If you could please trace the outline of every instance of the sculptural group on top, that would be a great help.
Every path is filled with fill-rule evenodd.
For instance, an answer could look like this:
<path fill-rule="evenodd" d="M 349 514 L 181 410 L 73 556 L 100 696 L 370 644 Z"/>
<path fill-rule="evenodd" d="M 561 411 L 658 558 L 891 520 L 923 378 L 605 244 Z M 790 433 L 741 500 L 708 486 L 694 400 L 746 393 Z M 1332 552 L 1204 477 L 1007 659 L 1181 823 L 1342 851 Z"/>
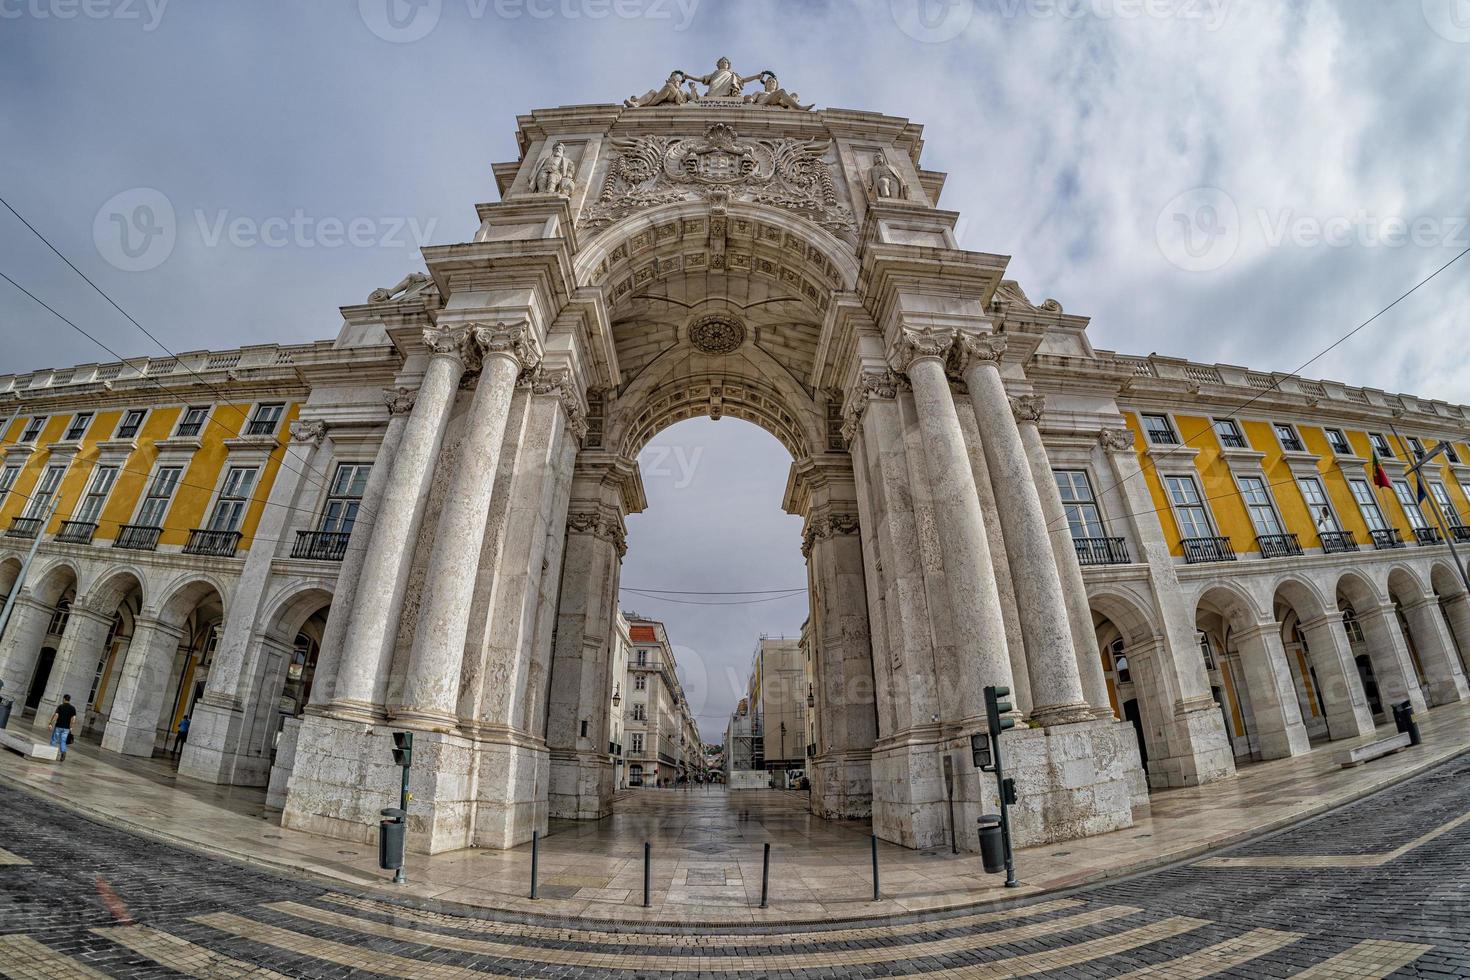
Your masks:
<path fill-rule="evenodd" d="M 718 59 L 714 72 L 698 75 L 682 70 L 674 70 L 662 85 L 639 96 L 630 97 L 623 102 L 626 107 L 634 108 L 695 103 L 730 105 L 755 105 L 809 111 L 813 106 L 800 104 L 798 94 L 780 87 L 776 74 L 767 69 L 745 77 L 733 70 L 729 58 Z M 744 94 L 746 85 L 757 81 L 761 84 L 761 91 Z M 696 83 L 706 86 L 704 93 L 698 91 Z"/>

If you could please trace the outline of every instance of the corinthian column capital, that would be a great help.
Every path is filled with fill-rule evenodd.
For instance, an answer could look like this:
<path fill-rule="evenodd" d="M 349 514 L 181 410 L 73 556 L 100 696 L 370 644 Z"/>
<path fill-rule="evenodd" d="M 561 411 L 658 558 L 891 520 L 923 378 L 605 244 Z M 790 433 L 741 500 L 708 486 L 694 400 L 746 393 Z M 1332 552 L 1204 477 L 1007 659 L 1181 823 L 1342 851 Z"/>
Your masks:
<path fill-rule="evenodd" d="M 845 443 L 850 445 L 854 440 L 869 401 L 876 398 L 890 400 L 896 398 L 900 387 L 901 378 L 893 371 L 861 372 L 845 400 L 846 406 L 843 417 L 842 434 Z"/>
<path fill-rule="evenodd" d="M 1040 395 L 1023 395 L 1010 398 L 1011 409 L 1018 422 L 1038 423 L 1045 411 L 1045 397 Z"/>
<path fill-rule="evenodd" d="M 1007 347 L 1006 337 L 990 333 L 983 334 L 961 334 L 959 339 L 960 345 L 960 368 L 962 375 L 972 367 L 986 365 L 997 367 Z"/>
<path fill-rule="evenodd" d="M 893 361 L 897 370 L 907 373 L 915 363 L 931 359 L 942 364 L 953 344 L 954 338 L 952 333 L 933 329 L 903 329 L 893 348 Z"/>
<path fill-rule="evenodd" d="M 471 328 L 462 324 L 452 326 L 433 326 L 424 329 L 423 334 L 424 343 L 432 355 L 454 358 L 464 365 L 470 360 L 468 345 Z"/>
<path fill-rule="evenodd" d="M 529 324 L 525 320 L 513 323 L 478 324 L 473 327 L 473 342 L 482 358 L 496 355 L 508 357 L 513 360 L 523 369 L 535 368 L 541 362 L 541 351 Z"/>

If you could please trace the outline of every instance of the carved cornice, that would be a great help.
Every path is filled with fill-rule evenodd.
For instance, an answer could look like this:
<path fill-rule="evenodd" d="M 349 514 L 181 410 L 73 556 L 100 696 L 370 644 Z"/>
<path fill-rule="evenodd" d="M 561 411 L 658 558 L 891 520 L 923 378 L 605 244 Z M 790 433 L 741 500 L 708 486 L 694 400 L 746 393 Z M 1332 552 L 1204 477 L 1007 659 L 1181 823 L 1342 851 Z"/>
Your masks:
<path fill-rule="evenodd" d="M 399 416 L 408 414 L 412 409 L 416 399 L 416 391 L 405 387 L 394 387 L 396 388 L 385 389 L 383 393 L 385 403 L 391 416 Z"/>
<path fill-rule="evenodd" d="M 559 399 L 567 419 L 567 424 L 573 436 L 580 443 L 588 432 L 587 414 L 584 410 L 571 372 L 565 369 L 547 371 L 539 366 L 525 372 L 517 382 L 517 386 L 529 389 L 533 395 L 545 396 L 554 395 Z"/>
<path fill-rule="evenodd" d="M 1013 396 L 1010 401 L 1012 411 L 1017 421 L 1034 424 L 1038 423 L 1044 413 L 1045 407 L 1045 399 L 1043 395 L 1034 395 Z"/>
<path fill-rule="evenodd" d="M 295 443 L 308 443 L 314 446 L 319 446 L 325 438 L 328 428 L 325 421 L 318 419 L 314 420 L 297 420 L 292 422 L 289 427 L 291 441 Z"/>
<path fill-rule="evenodd" d="M 832 513 L 814 519 L 804 531 L 801 551 L 804 557 L 809 557 L 817 542 L 838 535 L 850 535 L 859 533 L 859 520 L 857 515 L 848 513 Z"/>
<path fill-rule="evenodd" d="M 1105 452 L 1113 453 L 1132 452 L 1134 448 L 1134 438 L 1131 430 L 1124 428 L 1104 428 L 1098 432 L 1098 443 Z"/>
<path fill-rule="evenodd" d="M 925 360 L 934 360 L 942 365 L 955 341 L 952 333 L 929 329 L 919 330 L 904 329 L 893 347 L 893 363 L 897 370 L 907 373 L 915 363 Z"/>
<path fill-rule="evenodd" d="M 963 375 L 972 367 L 986 365 L 998 367 L 1007 346 L 1007 339 L 1003 336 L 990 333 L 984 334 L 961 334 L 960 339 L 959 369 Z"/>

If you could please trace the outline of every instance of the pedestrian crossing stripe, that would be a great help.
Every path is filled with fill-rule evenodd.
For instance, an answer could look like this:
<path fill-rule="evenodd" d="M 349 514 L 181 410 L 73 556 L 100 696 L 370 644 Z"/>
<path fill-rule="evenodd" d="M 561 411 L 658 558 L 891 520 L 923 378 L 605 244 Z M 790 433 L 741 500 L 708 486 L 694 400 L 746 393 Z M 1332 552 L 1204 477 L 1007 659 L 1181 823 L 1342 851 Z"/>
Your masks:
<path fill-rule="evenodd" d="M 183 938 L 147 926 L 130 925 L 118 927 L 101 927 L 90 930 L 95 934 L 125 947 L 168 969 L 190 976 L 208 977 L 214 980 L 290 980 L 287 976 L 268 969 L 233 959 Z"/>
<path fill-rule="evenodd" d="M 1298 980 L 1372 980 L 1388 976 L 1412 962 L 1433 948 L 1431 945 L 1380 940 L 1366 940 L 1335 956 L 1319 963 L 1298 974 Z"/>
<path fill-rule="evenodd" d="M 0 847 L 0 866 L 17 866 L 32 865 L 31 861 L 18 855 L 4 849 Z"/>
<path fill-rule="evenodd" d="M 57 980 L 62 977 L 71 980 L 107 980 L 107 976 L 42 943 L 22 934 L 0 935 L 0 974 L 12 980 Z"/>
<path fill-rule="evenodd" d="M 1218 972 L 1244 964 L 1304 938 L 1304 934 L 1264 929 L 1258 929 L 1221 942 L 1182 957 L 1172 959 L 1164 966 L 1152 965 L 1122 975 L 1115 980 L 1163 976 L 1170 980 L 1201 980 Z"/>

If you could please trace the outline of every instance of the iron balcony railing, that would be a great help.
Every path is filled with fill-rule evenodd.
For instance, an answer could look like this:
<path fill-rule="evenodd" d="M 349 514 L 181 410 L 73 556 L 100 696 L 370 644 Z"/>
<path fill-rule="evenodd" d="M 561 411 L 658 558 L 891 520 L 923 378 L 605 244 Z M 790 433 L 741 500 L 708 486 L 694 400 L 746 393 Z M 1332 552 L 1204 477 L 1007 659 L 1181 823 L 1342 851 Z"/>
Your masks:
<path fill-rule="evenodd" d="M 1214 536 L 1206 537 L 1183 538 L 1181 542 L 1184 552 L 1186 563 L 1195 563 L 1229 561 L 1237 561 L 1237 556 L 1228 537 Z"/>
<path fill-rule="evenodd" d="M 1323 552 L 1328 554 L 1355 551 L 1360 549 L 1353 533 L 1349 531 L 1323 531 L 1318 533 Z"/>
<path fill-rule="evenodd" d="M 297 538 L 292 551 L 292 558 L 326 561 L 341 561 L 344 557 L 351 532 L 303 531 L 297 532 Z"/>
<path fill-rule="evenodd" d="M 1177 435 L 1172 431 L 1147 430 L 1148 439 L 1151 444 L 1160 445 L 1179 445 L 1180 441 Z"/>
<path fill-rule="evenodd" d="M 1224 448 L 1246 449 L 1248 445 L 1243 435 L 1236 433 L 1224 433 L 1219 436 L 1221 443 Z"/>
<path fill-rule="evenodd" d="M 193 529 L 183 550 L 186 554 L 226 557 L 233 557 L 241 537 L 241 533 L 237 531 L 223 531 L 204 529 Z"/>
<path fill-rule="evenodd" d="M 1131 561 L 1124 537 L 1091 537 L 1074 539 L 1074 544 L 1080 565 L 1086 566 L 1126 564 Z"/>
<path fill-rule="evenodd" d="M 247 424 L 246 434 L 251 436 L 274 435 L 279 424 L 277 420 L 252 420 Z"/>
<path fill-rule="evenodd" d="M 1450 526 L 1451 535 L 1456 542 L 1470 542 L 1470 527 L 1459 524 Z"/>
<path fill-rule="evenodd" d="M 62 522 L 57 537 L 57 541 L 79 544 L 89 544 L 98 526 L 97 522 L 68 520 Z"/>
<path fill-rule="evenodd" d="M 120 527 L 118 533 L 113 542 L 113 547 L 126 549 L 151 551 L 156 550 L 162 528 L 154 526 L 125 524 Z"/>
<path fill-rule="evenodd" d="M 1274 558 L 1299 556 L 1303 554 L 1297 535 L 1293 533 L 1283 533 L 1279 534 L 1261 535 L 1256 538 L 1262 558 Z"/>
<path fill-rule="evenodd" d="M 176 436 L 181 437 L 195 437 L 199 435 L 203 427 L 203 421 L 195 422 L 184 422 L 179 425 L 176 432 Z"/>
<path fill-rule="evenodd" d="M 1388 529 L 1369 529 L 1374 548 L 1378 550 L 1401 548 L 1406 546 L 1398 530 L 1394 528 Z"/>
<path fill-rule="evenodd" d="M 6 536 L 29 539 L 35 538 L 40 532 L 44 522 L 43 518 L 18 517 L 13 519 L 5 532 Z"/>
<path fill-rule="evenodd" d="M 1428 546 L 1437 545 L 1443 543 L 1443 539 L 1438 528 L 1432 527 L 1414 528 L 1414 533 L 1417 544 L 1421 546 Z"/>

